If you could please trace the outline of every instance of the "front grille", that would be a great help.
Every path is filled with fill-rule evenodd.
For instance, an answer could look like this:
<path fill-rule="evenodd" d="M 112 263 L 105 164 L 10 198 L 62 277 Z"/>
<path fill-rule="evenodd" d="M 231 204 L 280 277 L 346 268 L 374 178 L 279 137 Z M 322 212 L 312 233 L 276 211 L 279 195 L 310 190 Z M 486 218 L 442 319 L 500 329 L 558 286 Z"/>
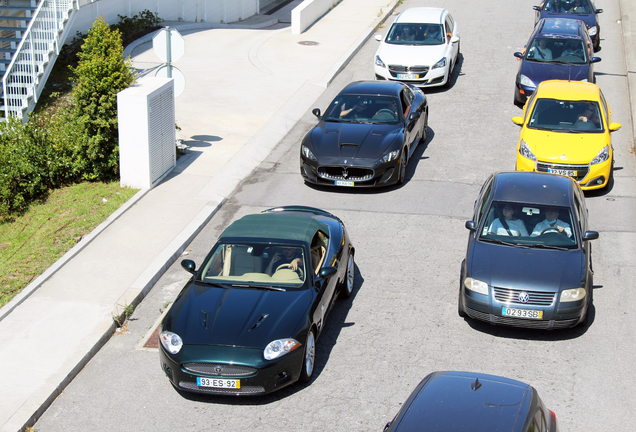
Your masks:
<path fill-rule="evenodd" d="M 493 324 L 533 329 L 541 329 L 541 330 L 569 328 L 575 326 L 579 318 L 563 320 L 536 320 L 506 317 L 490 314 L 475 310 L 467 307 L 466 312 L 471 318 Z"/>
<path fill-rule="evenodd" d="M 556 164 L 552 164 L 537 162 L 536 167 L 537 171 L 542 172 L 548 172 L 548 169 L 567 170 L 575 170 L 577 175 L 573 177 L 576 181 L 580 181 L 586 177 L 589 170 L 589 166 L 585 165 L 574 165 Z"/>
<path fill-rule="evenodd" d="M 258 369 L 247 366 L 209 363 L 186 363 L 182 365 L 187 371 L 199 374 L 230 377 L 243 376 L 248 376 L 256 373 Z"/>
<path fill-rule="evenodd" d="M 188 390 L 193 390 L 201 392 L 211 393 L 218 394 L 260 394 L 265 392 L 264 387 L 258 386 L 248 386 L 242 387 L 238 389 L 225 389 L 217 388 L 201 387 L 192 382 L 184 382 L 179 382 L 179 387 Z"/>
<path fill-rule="evenodd" d="M 389 65 L 388 68 L 390 72 L 394 76 L 399 73 L 411 73 L 426 74 L 429 70 L 429 66 L 425 66 L 419 65 L 413 66 L 393 65 Z"/>
<path fill-rule="evenodd" d="M 555 299 L 556 295 L 553 293 L 519 290 L 509 289 L 495 287 L 493 288 L 496 300 L 504 303 L 510 303 L 522 305 L 547 306 L 551 306 Z M 529 300 L 524 303 L 519 300 L 519 296 L 523 291 L 529 295 Z"/>
<path fill-rule="evenodd" d="M 346 167 L 338 166 L 322 166 L 318 168 L 318 175 L 322 178 L 330 180 L 364 181 L 372 179 L 374 175 L 374 170 L 367 168 Z"/>

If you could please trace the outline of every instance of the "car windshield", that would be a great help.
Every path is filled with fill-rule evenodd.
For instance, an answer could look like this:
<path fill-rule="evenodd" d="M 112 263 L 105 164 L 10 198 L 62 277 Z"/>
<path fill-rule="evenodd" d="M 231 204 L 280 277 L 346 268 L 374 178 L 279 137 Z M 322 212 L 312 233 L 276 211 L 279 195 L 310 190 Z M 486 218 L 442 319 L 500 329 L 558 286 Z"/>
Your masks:
<path fill-rule="evenodd" d="M 578 247 L 576 235 L 570 209 L 566 207 L 559 207 L 517 202 L 493 201 L 488 211 L 479 237 L 480 241 L 497 243 L 517 247 L 560 249 L 574 249 Z"/>
<path fill-rule="evenodd" d="M 574 101 L 551 99 L 538 98 L 535 104 L 527 127 L 534 129 L 554 131 L 596 133 L 604 132 L 603 125 L 600 114 L 599 105 L 597 101 Z"/>
<path fill-rule="evenodd" d="M 324 117 L 325 121 L 360 123 L 387 124 L 400 124 L 401 114 L 398 109 L 400 105 L 397 97 L 370 95 L 339 95 L 331 104 L 328 108 Z"/>
<path fill-rule="evenodd" d="M 533 40 L 527 52 L 526 59 L 531 61 L 573 64 L 587 64 L 588 60 L 588 54 L 584 47 L 584 41 L 577 39 L 556 38 L 538 37 Z"/>
<path fill-rule="evenodd" d="M 391 44 L 418 45 L 440 45 L 445 42 L 444 33 L 442 25 L 438 24 L 410 23 L 394 23 L 388 32 L 385 42 Z"/>
<path fill-rule="evenodd" d="M 237 286 L 260 287 L 281 287 L 287 289 L 298 289 L 304 285 L 306 263 L 303 248 L 297 245 L 289 245 L 283 244 L 277 245 L 258 243 L 219 243 L 211 256 L 203 265 L 199 281 L 206 283 L 214 283 Z"/>
<path fill-rule="evenodd" d="M 592 12 L 591 6 L 588 0 L 575 0 L 571 1 L 559 0 L 550 0 L 544 3 L 543 11 L 551 12 L 573 14 L 588 14 Z"/>

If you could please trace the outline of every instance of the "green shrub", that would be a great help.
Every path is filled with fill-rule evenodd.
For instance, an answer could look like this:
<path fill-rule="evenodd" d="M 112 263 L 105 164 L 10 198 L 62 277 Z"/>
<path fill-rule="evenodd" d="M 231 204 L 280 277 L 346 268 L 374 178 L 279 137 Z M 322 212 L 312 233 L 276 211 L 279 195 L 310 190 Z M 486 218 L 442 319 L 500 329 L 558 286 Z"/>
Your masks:
<path fill-rule="evenodd" d="M 81 169 L 86 180 L 109 180 L 117 177 L 119 160 L 118 149 L 117 93 L 130 86 L 135 80 L 129 59 L 122 59 L 123 48 L 119 31 L 110 29 L 101 16 L 93 25 L 78 55 L 79 61 L 77 67 L 73 69 L 75 86 L 73 90 L 73 97 L 76 107 L 76 114 L 83 127 L 84 133 L 80 141 Z"/>

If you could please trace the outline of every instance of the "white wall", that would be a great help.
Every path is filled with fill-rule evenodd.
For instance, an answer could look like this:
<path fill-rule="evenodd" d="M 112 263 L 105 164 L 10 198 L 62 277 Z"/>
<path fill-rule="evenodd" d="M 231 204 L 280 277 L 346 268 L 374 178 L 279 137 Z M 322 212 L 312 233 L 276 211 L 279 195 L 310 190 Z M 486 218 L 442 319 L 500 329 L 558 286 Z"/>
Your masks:
<path fill-rule="evenodd" d="M 119 20 L 118 15 L 131 17 L 146 9 L 157 13 L 160 18 L 167 21 L 203 22 L 218 23 L 227 23 L 242 20 L 259 13 L 259 0 L 98 0 L 94 1 L 88 0 L 80 0 L 80 8 L 71 28 L 70 37 L 74 36 L 77 32 L 86 33 L 92 26 L 97 17 L 102 15 L 108 24 L 116 24 Z"/>
<path fill-rule="evenodd" d="M 342 0 L 305 0 L 298 6 L 292 10 L 291 23 L 291 30 L 292 34 L 300 34 L 303 32 L 327 12 Z"/>

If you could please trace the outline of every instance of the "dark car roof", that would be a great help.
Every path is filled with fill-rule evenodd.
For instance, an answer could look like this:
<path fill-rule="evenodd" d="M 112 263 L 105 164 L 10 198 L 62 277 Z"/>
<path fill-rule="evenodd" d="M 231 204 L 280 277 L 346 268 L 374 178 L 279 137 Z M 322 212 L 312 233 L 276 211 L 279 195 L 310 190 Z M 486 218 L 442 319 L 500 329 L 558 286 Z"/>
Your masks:
<path fill-rule="evenodd" d="M 486 374 L 465 372 L 434 372 L 425 378 L 417 387 L 401 411 L 402 417 L 394 419 L 398 430 L 402 432 L 423 430 L 423 423 L 427 432 L 459 432 L 469 431 L 508 432 L 518 430 L 526 419 L 524 415 L 519 426 L 518 419 L 524 412 L 529 404 L 528 393 L 532 391 L 532 387 L 522 382 L 506 378 Z"/>
<path fill-rule="evenodd" d="M 570 206 L 572 199 L 572 191 L 575 184 L 571 178 L 554 174 L 515 171 L 513 172 L 504 172 L 495 174 L 492 200 L 526 203 L 533 203 L 541 205 Z"/>
<path fill-rule="evenodd" d="M 258 214 L 247 215 L 234 222 L 222 233 L 221 238 L 252 238 L 299 241 L 310 244 L 315 234 L 319 230 L 328 235 L 329 231 L 327 225 L 316 219 L 317 214 L 312 212 L 299 210 L 301 211 L 271 211 Z M 319 213 L 324 217 L 327 212 Z"/>
<path fill-rule="evenodd" d="M 571 37 L 583 39 L 582 30 L 584 27 L 584 23 L 580 20 L 564 18 L 543 18 L 537 25 L 538 30 L 535 37 Z"/>
<path fill-rule="evenodd" d="M 342 95 L 346 94 L 367 95 L 384 95 L 399 96 L 401 90 L 404 88 L 405 84 L 395 81 L 356 81 L 358 82 L 353 82 L 346 86 L 340 93 Z"/>

